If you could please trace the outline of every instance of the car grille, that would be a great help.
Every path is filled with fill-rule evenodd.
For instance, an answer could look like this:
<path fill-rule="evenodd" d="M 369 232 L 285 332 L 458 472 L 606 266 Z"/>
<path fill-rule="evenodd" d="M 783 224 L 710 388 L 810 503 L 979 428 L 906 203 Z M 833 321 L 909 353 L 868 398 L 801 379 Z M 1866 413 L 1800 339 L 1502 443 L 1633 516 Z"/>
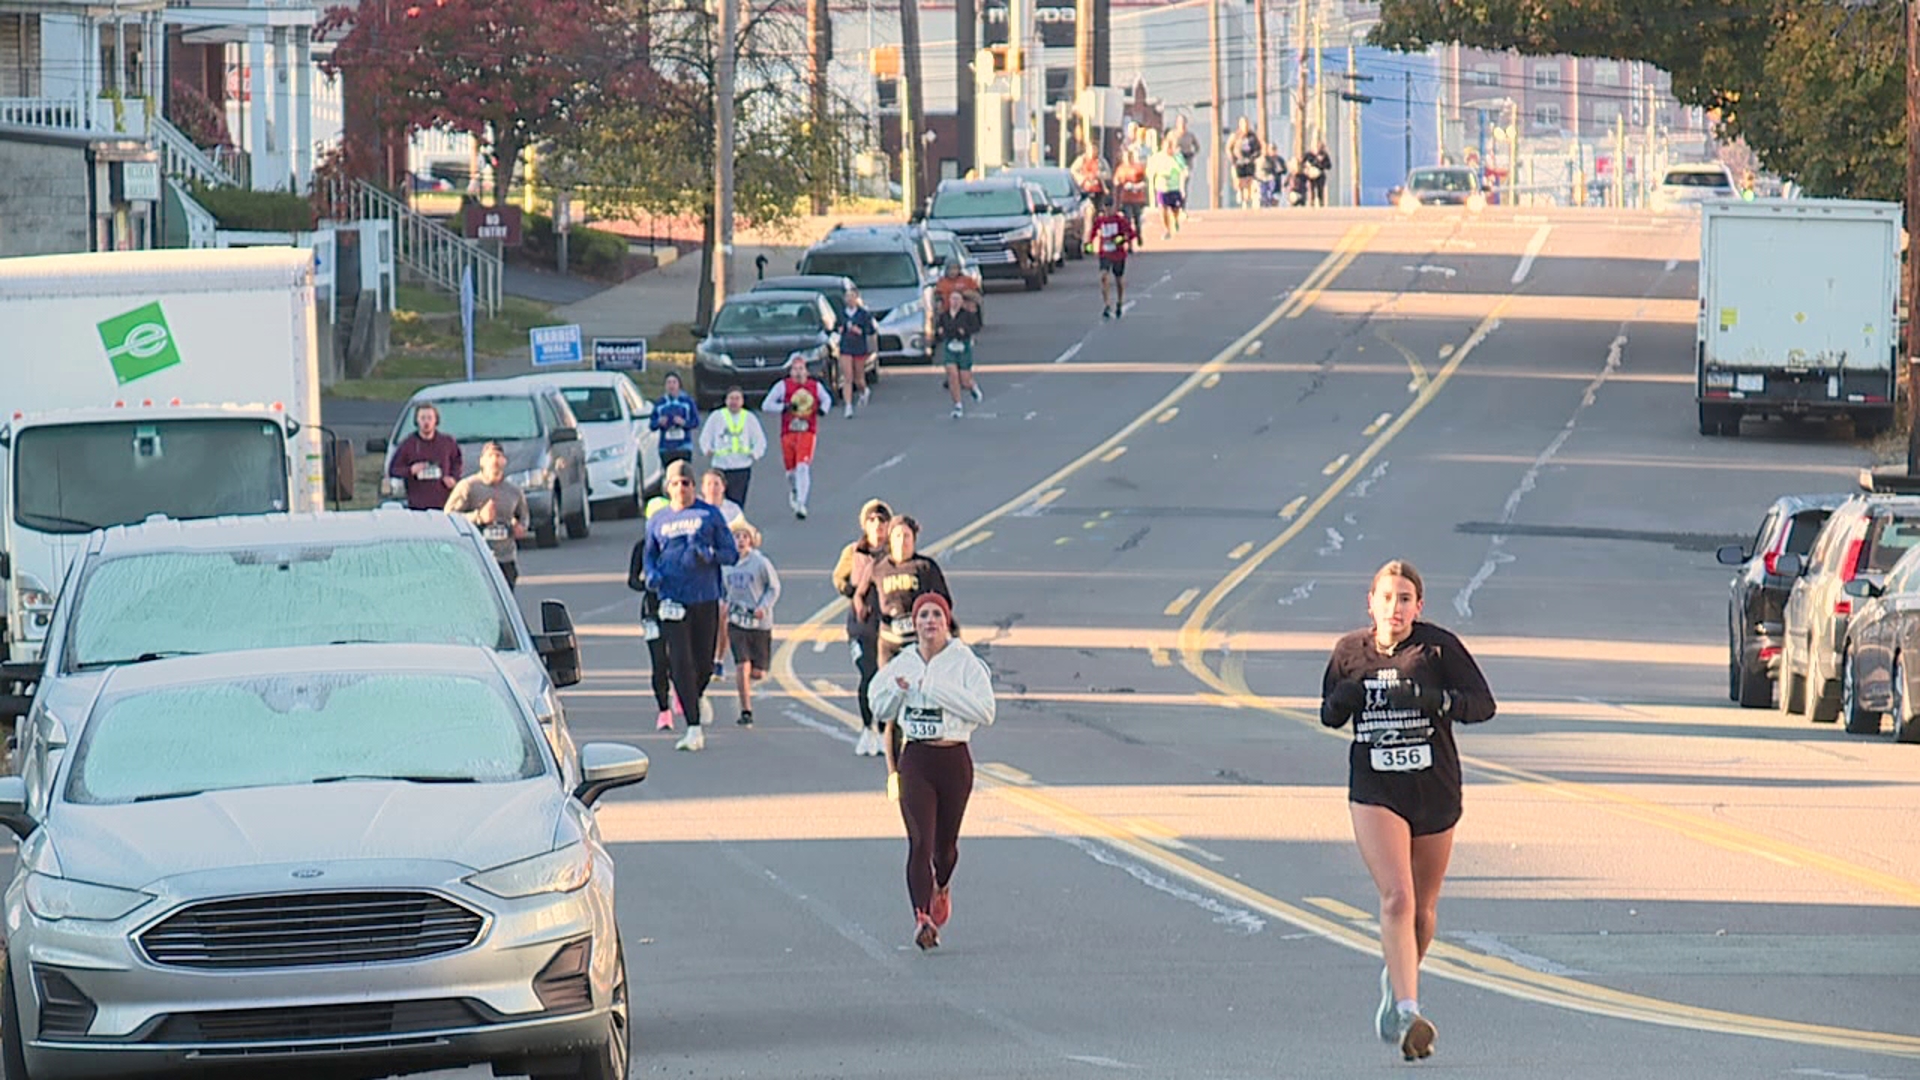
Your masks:
<path fill-rule="evenodd" d="M 991 252 L 1001 249 L 1005 244 L 1005 233 L 971 233 L 961 235 L 962 243 L 969 252 Z"/>
<path fill-rule="evenodd" d="M 141 947 L 154 963 L 167 966 L 207 969 L 244 969 L 343 965 L 418 959 L 463 949 L 479 937 L 484 917 L 439 896 L 409 892 L 357 892 L 277 895 L 196 904 L 179 911 L 139 936 Z"/>
<path fill-rule="evenodd" d="M 162 1044 L 265 1042 L 271 1043 L 387 1036 L 471 1027 L 486 1023 L 485 1019 L 466 1001 L 447 999 L 182 1013 L 168 1015 L 145 1041 Z"/>

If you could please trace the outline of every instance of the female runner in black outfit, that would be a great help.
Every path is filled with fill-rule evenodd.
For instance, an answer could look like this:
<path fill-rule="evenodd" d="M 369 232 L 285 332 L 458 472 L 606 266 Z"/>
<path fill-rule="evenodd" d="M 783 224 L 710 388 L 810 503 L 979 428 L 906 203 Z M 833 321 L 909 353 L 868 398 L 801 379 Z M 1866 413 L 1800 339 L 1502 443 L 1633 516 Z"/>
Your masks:
<path fill-rule="evenodd" d="M 1423 581 L 1413 566 L 1397 560 L 1384 565 L 1375 575 L 1367 599 L 1373 626 L 1347 634 L 1336 643 L 1323 679 L 1322 723 L 1335 729 L 1353 720 L 1355 737 L 1350 749 L 1350 806 L 1358 848 L 1379 893 L 1381 938 L 1385 963 L 1375 1029 L 1383 1041 L 1398 1044 L 1407 1061 L 1430 1055 L 1436 1028 L 1418 1010 L 1418 969 L 1434 936 L 1438 902 L 1461 809 L 1461 773 L 1452 724 L 1485 722 L 1495 714 L 1494 697 L 1473 658 L 1454 634 L 1418 619 L 1423 607 Z"/>

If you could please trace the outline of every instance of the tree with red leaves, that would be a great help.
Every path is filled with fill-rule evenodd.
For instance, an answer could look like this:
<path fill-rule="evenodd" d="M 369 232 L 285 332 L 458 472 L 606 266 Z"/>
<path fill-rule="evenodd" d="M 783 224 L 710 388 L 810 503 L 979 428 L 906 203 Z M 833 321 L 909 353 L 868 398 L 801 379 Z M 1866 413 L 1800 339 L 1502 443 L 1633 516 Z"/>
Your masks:
<path fill-rule="evenodd" d="M 347 71 L 356 93 L 366 93 L 369 117 L 383 130 L 409 131 L 433 126 L 474 135 L 493 171 L 495 201 L 504 201 L 521 151 L 574 126 L 601 101 L 632 101 L 648 87 L 645 9 L 629 0 L 361 0 L 357 7 L 333 7 L 321 22 L 321 33 L 344 32 L 328 64 L 328 72 Z"/>

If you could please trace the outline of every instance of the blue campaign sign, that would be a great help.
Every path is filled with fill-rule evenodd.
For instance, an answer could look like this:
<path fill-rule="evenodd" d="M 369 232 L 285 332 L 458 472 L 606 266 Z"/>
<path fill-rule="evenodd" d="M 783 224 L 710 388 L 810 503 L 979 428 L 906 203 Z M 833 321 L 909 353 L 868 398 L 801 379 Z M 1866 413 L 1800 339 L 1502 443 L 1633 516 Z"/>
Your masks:
<path fill-rule="evenodd" d="M 622 371 L 637 372 L 646 370 L 647 343 L 645 338 L 622 339 L 594 338 L 592 344 L 592 354 L 595 371 Z"/>
<path fill-rule="evenodd" d="M 575 324 L 531 328 L 529 332 L 533 365 L 538 366 L 551 366 L 582 363 L 584 357 L 580 325 Z"/>

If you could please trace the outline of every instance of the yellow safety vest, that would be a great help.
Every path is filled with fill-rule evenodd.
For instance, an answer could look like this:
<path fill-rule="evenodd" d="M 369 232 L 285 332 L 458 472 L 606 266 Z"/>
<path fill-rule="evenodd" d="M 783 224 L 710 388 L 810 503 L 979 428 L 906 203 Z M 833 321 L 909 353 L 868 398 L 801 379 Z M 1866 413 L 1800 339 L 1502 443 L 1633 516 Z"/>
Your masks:
<path fill-rule="evenodd" d="M 729 453 L 736 455 L 748 455 L 750 451 L 743 437 L 747 416 L 743 409 L 737 416 L 730 410 L 724 410 L 722 416 L 729 438 Z"/>

